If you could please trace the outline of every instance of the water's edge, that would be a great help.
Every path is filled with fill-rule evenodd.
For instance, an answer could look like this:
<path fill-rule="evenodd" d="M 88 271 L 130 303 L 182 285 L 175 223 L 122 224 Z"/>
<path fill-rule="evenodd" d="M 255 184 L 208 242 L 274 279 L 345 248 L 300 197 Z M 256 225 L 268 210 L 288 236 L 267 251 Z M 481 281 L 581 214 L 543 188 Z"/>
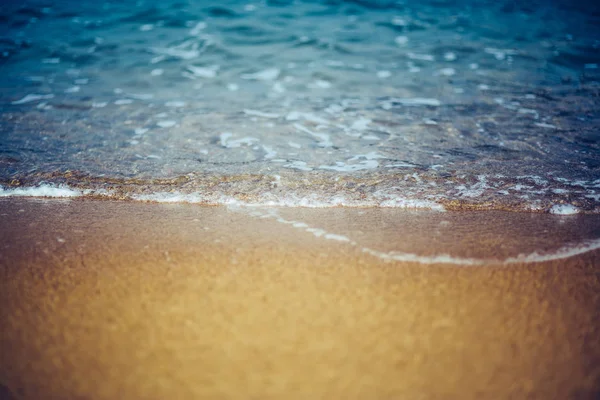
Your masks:
<path fill-rule="evenodd" d="M 427 209 L 443 211 L 476 211 L 495 210 L 560 214 L 600 214 L 595 192 L 600 185 L 598 181 L 582 181 L 572 182 L 558 178 L 545 179 L 537 176 L 525 176 L 510 178 L 499 175 L 492 177 L 481 175 L 475 177 L 461 176 L 447 177 L 415 174 L 344 176 L 330 174 L 292 175 L 287 176 L 251 174 L 228 176 L 191 174 L 168 179 L 138 179 L 94 177 L 69 172 L 64 174 L 14 179 L 9 182 L 0 182 L 0 197 L 18 196 L 35 197 L 76 197 L 171 203 L 191 203 L 207 205 L 233 205 L 303 207 L 374 207 L 420 209 Z"/>

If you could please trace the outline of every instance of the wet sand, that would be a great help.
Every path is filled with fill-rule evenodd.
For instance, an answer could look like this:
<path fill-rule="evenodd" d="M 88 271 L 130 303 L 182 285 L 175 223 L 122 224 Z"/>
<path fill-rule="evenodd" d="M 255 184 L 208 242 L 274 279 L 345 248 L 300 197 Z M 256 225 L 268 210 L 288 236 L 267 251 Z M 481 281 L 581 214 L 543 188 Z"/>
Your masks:
<path fill-rule="evenodd" d="M 600 238 L 599 216 L 560 216 L 491 212 L 445 213 L 363 209 L 282 209 L 274 216 L 267 210 L 105 201 L 18 199 L 0 199 L 0 385 L 0 395 L 21 399 L 306 398 L 483 399 L 487 398 L 592 399 L 600 395 L 600 250 L 582 251 L 573 256 L 554 251 L 562 246 Z M 443 253 L 451 260 L 480 260 L 482 265 L 396 261 L 392 255 L 415 254 L 422 261 Z M 532 260 L 541 255 L 559 255 L 547 262 L 518 262 L 520 253 Z"/>

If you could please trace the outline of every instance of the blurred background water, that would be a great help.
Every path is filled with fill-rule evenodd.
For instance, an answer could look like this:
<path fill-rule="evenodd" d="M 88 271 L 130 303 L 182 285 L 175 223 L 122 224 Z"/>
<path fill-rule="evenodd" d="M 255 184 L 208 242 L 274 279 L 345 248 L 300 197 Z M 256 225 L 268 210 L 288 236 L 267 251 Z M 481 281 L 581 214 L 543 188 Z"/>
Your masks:
<path fill-rule="evenodd" d="M 45 184 L 63 184 L 124 198 L 164 199 L 167 192 L 172 200 L 307 205 L 443 206 L 447 208 L 545 210 L 560 213 L 600 211 L 600 6 L 591 1 L 386 0 L 154 1 L 115 1 L 28 0 L 3 2 L 0 6 L 0 184 L 7 188 Z"/>

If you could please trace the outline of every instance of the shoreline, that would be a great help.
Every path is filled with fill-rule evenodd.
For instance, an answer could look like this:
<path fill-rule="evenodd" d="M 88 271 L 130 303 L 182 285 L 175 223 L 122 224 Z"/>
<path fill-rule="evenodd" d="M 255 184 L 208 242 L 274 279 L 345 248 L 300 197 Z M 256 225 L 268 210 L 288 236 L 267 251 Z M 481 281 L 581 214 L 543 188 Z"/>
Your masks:
<path fill-rule="evenodd" d="M 534 175 L 509 176 L 496 175 L 425 172 L 365 172 L 354 174 L 323 172 L 292 172 L 286 171 L 238 174 L 190 173 L 169 178 L 131 178 L 87 175 L 80 172 L 66 171 L 0 178 L 0 197 L 27 196 L 105 198 L 116 200 L 189 203 L 207 205 L 237 205 L 283 207 L 371 207 L 457 211 L 503 211 L 548 213 L 560 215 L 583 214 L 600 214 L 597 190 L 600 180 L 569 179 L 553 176 L 544 178 Z"/>
<path fill-rule="evenodd" d="M 0 244 L 0 317 L 2 321 L 0 381 L 17 398 L 249 398 L 343 397 L 348 398 L 525 398 L 593 398 L 598 392 L 600 349 L 598 312 L 600 308 L 599 249 L 561 260 L 466 268 L 440 263 L 431 265 L 380 259 L 361 250 L 367 248 L 387 254 L 412 252 L 427 258 L 443 252 L 453 257 L 514 257 L 520 253 L 543 252 L 598 237 L 599 218 L 593 215 L 563 216 L 493 212 L 446 213 L 389 209 L 274 209 L 234 209 L 177 204 L 57 199 L 0 198 Z"/>

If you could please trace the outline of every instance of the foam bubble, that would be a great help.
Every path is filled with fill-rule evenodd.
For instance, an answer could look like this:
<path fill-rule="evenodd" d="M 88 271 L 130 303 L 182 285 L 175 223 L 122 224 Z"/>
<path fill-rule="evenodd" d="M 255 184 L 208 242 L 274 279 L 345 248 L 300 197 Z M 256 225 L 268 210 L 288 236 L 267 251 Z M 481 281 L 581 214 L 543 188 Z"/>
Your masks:
<path fill-rule="evenodd" d="M 568 204 L 559 204 L 552 207 L 551 207 L 549 211 L 551 214 L 564 215 L 573 215 L 578 213 L 579 211 L 577 208 L 572 205 Z"/>

